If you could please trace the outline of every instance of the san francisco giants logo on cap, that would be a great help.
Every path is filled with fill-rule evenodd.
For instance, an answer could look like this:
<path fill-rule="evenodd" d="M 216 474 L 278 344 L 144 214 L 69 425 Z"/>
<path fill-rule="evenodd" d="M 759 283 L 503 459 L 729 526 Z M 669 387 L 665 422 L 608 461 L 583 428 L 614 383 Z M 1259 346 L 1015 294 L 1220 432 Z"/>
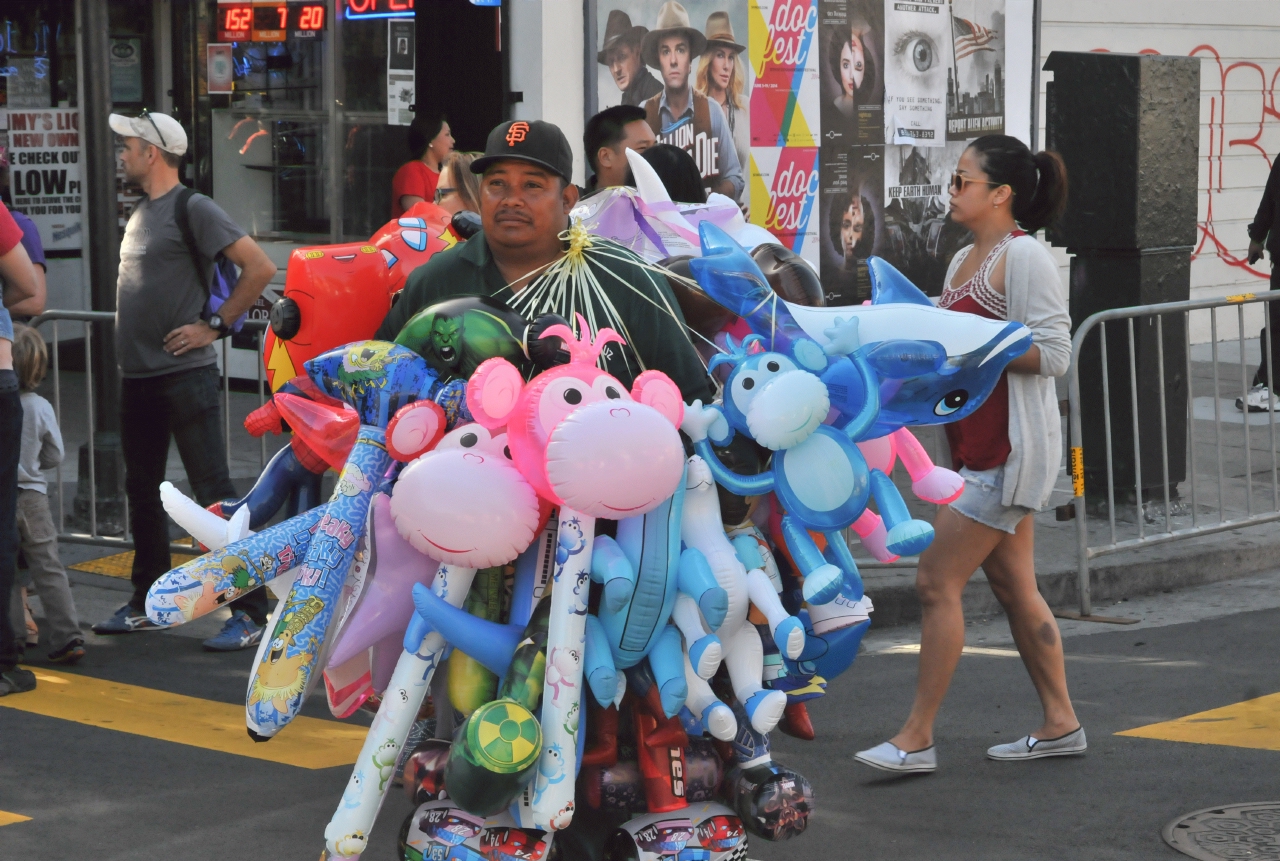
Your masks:
<path fill-rule="evenodd" d="M 517 143 L 525 141 L 529 128 L 529 123 L 522 121 L 518 121 L 511 125 L 505 139 L 509 146 L 513 146 Z"/>

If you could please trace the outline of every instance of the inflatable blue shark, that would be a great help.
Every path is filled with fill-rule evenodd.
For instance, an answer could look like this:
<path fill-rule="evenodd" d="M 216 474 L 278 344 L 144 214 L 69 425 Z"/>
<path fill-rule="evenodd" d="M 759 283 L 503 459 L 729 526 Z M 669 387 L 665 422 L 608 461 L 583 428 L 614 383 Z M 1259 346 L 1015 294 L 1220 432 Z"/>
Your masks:
<path fill-rule="evenodd" d="M 694 271 L 701 287 L 712 299 L 745 319 L 769 351 L 790 353 L 797 342 L 811 338 L 830 356 L 846 356 L 861 348 L 887 341 L 914 341 L 937 354 L 932 371 L 921 374 L 918 360 L 904 364 L 904 377 L 887 377 L 881 365 L 880 413 L 862 439 L 881 437 L 904 426 L 941 424 L 957 421 L 973 413 L 989 396 L 1009 362 L 1028 351 L 1033 340 L 1025 325 L 936 308 L 926 295 L 890 264 L 876 256 L 868 259 L 873 298 L 870 306 L 812 307 L 790 304 L 776 295 L 750 257 L 729 235 L 706 223 L 700 229 L 704 256 Z M 823 375 L 831 393 L 835 427 L 843 429 L 854 416 L 842 409 L 841 386 L 847 382 L 857 388 L 857 380 L 845 381 L 833 364 L 831 373 Z M 850 392 L 851 409 L 864 402 L 861 393 Z"/>

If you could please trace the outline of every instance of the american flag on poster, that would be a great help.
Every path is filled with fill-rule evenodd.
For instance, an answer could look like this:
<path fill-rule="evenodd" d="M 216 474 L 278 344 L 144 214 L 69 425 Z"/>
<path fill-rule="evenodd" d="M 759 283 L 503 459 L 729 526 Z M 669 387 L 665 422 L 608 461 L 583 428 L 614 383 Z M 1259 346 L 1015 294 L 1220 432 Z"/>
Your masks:
<path fill-rule="evenodd" d="M 960 60 L 982 51 L 993 51 L 997 49 L 991 44 L 999 35 L 997 30 L 989 29 L 968 20 L 953 16 L 953 23 L 955 59 Z"/>

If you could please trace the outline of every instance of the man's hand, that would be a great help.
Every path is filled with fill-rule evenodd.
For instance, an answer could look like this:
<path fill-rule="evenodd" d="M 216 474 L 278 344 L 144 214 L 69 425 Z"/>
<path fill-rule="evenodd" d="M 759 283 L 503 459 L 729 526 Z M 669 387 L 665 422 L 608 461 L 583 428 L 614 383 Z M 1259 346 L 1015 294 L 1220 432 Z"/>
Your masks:
<path fill-rule="evenodd" d="M 210 345 L 219 337 L 219 333 L 202 320 L 191 324 L 184 325 L 173 330 L 166 335 L 164 343 L 164 350 L 176 357 L 181 356 L 189 351 Z"/>
<path fill-rule="evenodd" d="M 1250 241 L 1248 251 L 1248 263 L 1251 265 L 1256 263 L 1262 258 L 1264 249 L 1262 243 L 1255 241 Z"/>

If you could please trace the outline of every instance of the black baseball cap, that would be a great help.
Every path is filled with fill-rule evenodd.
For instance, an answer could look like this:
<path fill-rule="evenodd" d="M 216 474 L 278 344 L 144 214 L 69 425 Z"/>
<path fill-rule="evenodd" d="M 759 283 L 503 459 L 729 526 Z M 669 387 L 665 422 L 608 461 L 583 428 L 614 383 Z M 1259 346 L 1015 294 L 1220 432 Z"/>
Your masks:
<path fill-rule="evenodd" d="M 567 182 L 572 182 L 573 158 L 569 142 L 559 127 L 549 122 L 537 120 L 533 121 L 509 121 L 498 126 L 489 133 L 484 155 L 471 163 L 470 170 L 476 174 L 481 174 L 491 165 L 504 159 L 515 159 L 531 163 L 547 169 L 563 178 Z"/>

